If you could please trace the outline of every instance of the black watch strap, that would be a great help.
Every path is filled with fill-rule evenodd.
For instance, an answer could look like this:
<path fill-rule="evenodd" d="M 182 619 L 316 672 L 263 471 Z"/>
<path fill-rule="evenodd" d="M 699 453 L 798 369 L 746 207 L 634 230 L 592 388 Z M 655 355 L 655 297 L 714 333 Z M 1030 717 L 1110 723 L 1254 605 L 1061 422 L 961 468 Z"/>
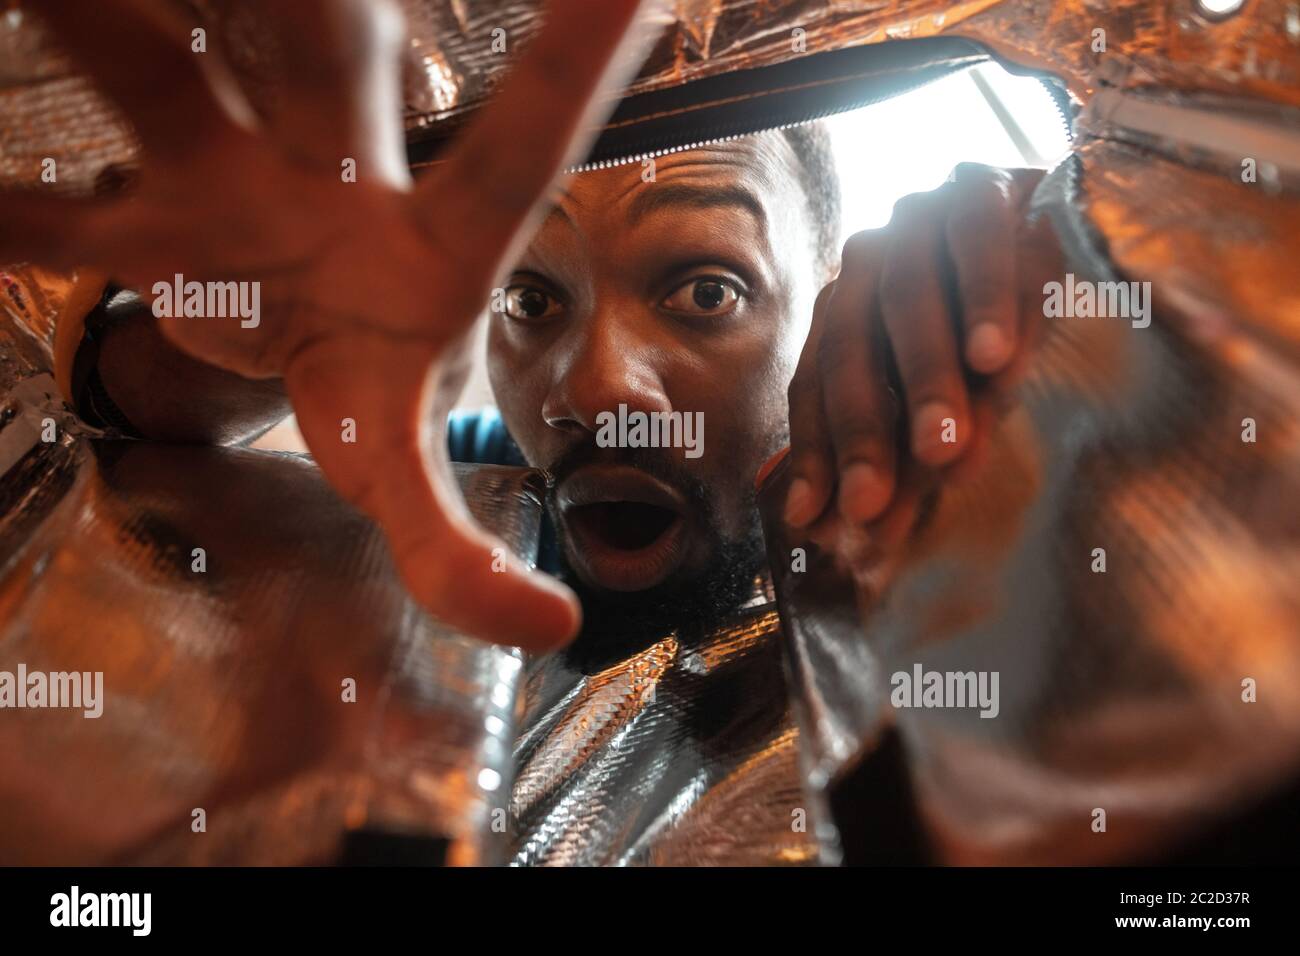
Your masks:
<path fill-rule="evenodd" d="M 137 438 L 143 437 L 112 399 L 104 385 L 98 366 L 100 349 L 111 320 L 106 304 L 111 294 L 107 293 L 100 303 L 86 318 L 82 340 L 74 357 L 72 373 L 72 389 L 76 413 L 89 425 L 103 429 L 111 429 L 126 437 Z"/>

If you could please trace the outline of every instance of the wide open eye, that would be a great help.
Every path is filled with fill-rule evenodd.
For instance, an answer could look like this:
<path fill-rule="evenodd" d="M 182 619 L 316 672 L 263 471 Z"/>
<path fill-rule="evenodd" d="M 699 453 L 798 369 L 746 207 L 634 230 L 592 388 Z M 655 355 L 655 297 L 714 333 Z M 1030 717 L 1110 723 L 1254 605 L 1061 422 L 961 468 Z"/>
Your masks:
<path fill-rule="evenodd" d="M 662 303 L 661 307 L 671 311 L 693 315 L 717 316 L 725 314 L 733 310 L 739 301 L 739 292 L 734 284 L 718 277 L 706 276 L 689 280 L 672 292 Z"/>
<path fill-rule="evenodd" d="M 513 285 L 505 289 L 504 297 L 505 301 L 504 311 L 507 316 L 518 321 L 527 322 L 536 322 L 550 317 L 561 311 L 562 305 L 554 296 L 535 286 Z"/>

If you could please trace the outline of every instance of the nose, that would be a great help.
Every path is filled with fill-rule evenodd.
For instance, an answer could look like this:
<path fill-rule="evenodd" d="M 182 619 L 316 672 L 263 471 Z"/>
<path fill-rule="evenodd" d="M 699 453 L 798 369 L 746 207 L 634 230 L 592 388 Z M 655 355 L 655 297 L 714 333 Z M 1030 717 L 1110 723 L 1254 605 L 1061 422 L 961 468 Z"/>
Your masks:
<path fill-rule="evenodd" d="M 619 405 L 626 405 L 628 412 L 671 412 L 672 408 L 663 379 L 662 365 L 668 353 L 662 343 L 654 342 L 653 327 L 639 328 L 628 320 L 629 313 L 607 310 L 592 315 L 574 327 L 570 336 L 562 343 L 549 392 L 543 406 L 543 418 L 551 427 L 568 432 L 598 432 L 597 416 L 604 412 L 617 413 Z"/>

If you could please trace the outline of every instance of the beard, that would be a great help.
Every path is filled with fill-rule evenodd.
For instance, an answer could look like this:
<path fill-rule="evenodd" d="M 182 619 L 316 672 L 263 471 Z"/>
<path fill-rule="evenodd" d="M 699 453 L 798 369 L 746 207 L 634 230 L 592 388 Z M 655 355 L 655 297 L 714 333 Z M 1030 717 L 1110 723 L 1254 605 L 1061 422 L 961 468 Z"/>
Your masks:
<path fill-rule="evenodd" d="M 557 481 L 578 466 L 597 459 L 610 461 L 615 451 L 619 463 L 631 465 L 680 491 L 687 500 L 697 528 L 706 538 L 708 557 L 700 571 L 683 566 L 654 587 L 634 592 L 613 591 L 591 586 L 574 571 L 567 559 L 568 549 L 576 546 L 565 536 L 551 482 L 545 505 L 560 543 L 557 576 L 576 592 L 583 606 L 583 623 L 579 635 L 563 652 L 570 664 L 589 674 L 644 649 L 675 630 L 678 639 L 688 644 L 711 632 L 753 596 L 755 580 L 766 564 L 764 541 L 754 491 L 748 483 L 740 505 L 739 531 L 727 533 L 716 518 L 722 513 L 715 493 L 661 449 L 597 449 L 585 445 L 565 455 L 550 471 Z"/>

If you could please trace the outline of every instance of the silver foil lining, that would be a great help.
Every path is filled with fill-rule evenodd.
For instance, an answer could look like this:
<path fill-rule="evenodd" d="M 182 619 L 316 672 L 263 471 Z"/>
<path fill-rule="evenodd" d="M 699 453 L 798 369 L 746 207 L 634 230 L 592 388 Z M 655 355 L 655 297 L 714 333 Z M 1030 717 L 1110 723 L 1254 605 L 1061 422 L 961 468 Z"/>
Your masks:
<path fill-rule="evenodd" d="M 765 578 L 750 604 L 720 624 L 706 628 L 687 625 L 610 664 L 583 665 L 564 652 L 530 660 L 523 694 L 523 730 L 516 747 L 519 769 L 512 797 L 513 865 L 806 865 L 824 861 L 798 771 L 798 732 L 789 705 L 782 658 L 780 623 Z"/>

